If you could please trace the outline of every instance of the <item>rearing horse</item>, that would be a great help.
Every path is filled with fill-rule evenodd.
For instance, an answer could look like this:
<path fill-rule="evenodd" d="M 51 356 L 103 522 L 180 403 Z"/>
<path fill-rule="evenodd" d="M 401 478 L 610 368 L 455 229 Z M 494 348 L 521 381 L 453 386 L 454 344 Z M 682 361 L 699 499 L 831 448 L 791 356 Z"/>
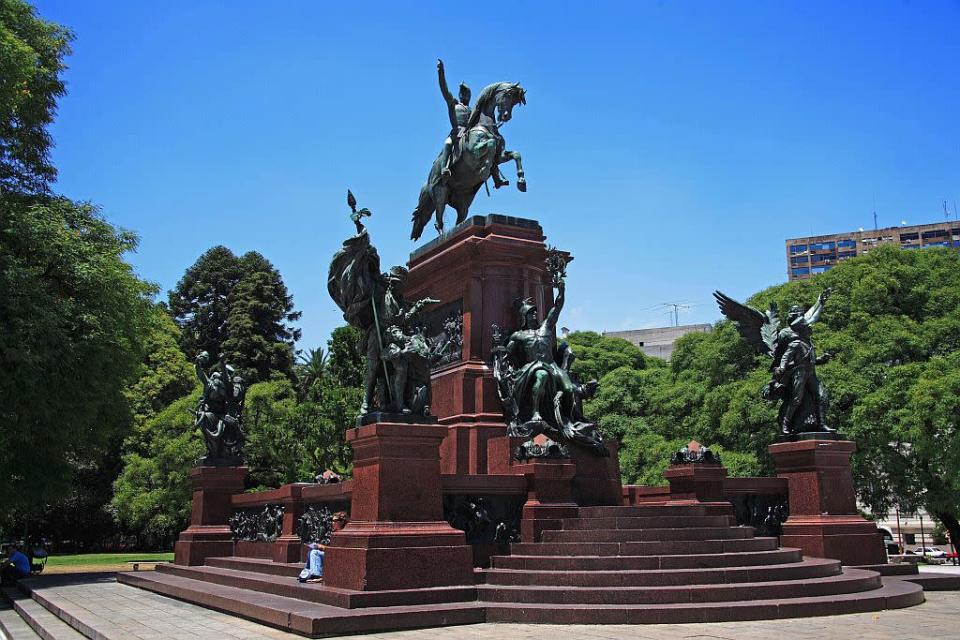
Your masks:
<path fill-rule="evenodd" d="M 412 216 L 413 224 L 411 239 L 418 240 L 431 217 L 436 216 L 435 226 L 439 233 L 443 232 L 443 216 L 447 204 L 457 211 L 457 224 L 466 219 L 471 204 L 481 185 L 492 175 L 495 189 L 510 184 L 499 175 L 498 165 L 514 159 L 517 170 L 517 187 L 522 193 L 527 190 L 519 151 L 505 151 L 505 142 L 498 127 L 511 119 L 513 106 L 525 103 L 525 90 L 517 83 L 495 83 L 485 87 L 478 97 L 466 126 L 462 128 L 455 142 L 449 176 L 443 179 L 440 155 L 434 162 L 427 181 L 421 190 L 418 205 Z"/>

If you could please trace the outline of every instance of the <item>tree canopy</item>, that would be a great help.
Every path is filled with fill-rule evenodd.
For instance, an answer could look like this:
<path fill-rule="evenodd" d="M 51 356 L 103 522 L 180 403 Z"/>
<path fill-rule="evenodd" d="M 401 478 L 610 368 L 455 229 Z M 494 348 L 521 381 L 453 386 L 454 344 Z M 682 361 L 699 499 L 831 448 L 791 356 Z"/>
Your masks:
<path fill-rule="evenodd" d="M 0 0 L 0 193 L 24 193 L 33 194 L 47 192 L 49 183 L 57 176 L 49 157 L 52 140 L 47 128 L 55 117 L 58 99 L 65 94 L 65 86 L 60 75 L 65 68 L 63 60 L 70 52 L 71 31 L 40 18 L 33 7 L 21 0 Z"/>
<path fill-rule="evenodd" d="M 833 290 L 820 321 L 814 325 L 814 341 L 819 350 L 835 353 L 833 360 L 817 369 L 830 395 L 829 422 L 859 445 L 852 464 L 860 500 L 879 514 L 898 504 L 906 508 L 923 506 L 946 525 L 955 542 L 960 542 L 960 440 L 957 436 L 960 396 L 960 254 L 950 249 L 903 250 L 883 246 L 862 257 L 850 260 L 815 278 L 778 285 L 757 293 L 747 302 L 760 309 L 775 301 L 780 309 L 811 305 L 826 286 Z M 609 370 L 629 349 L 595 334 L 573 334 L 570 340 L 579 355 L 601 347 L 605 353 L 589 361 L 609 363 L 594 370 L 603 375 L 597 396 L 587 404 L 587 412 L 607 433 L 620 438 L 622 475 L 627 482 L 660 483 L 667 453 L 692 438 L 721 451 L 732 475 L 769 474 L 774 470 L 766 449 L 776 436 L 776 411 L 759 397 L 768 376 L 769 359 L 755 354 L 728 321 L 721 321 L 711 333 L 686 335 L 678 341 L 670 365 L 622 366 Z M 583 363 L 584 371 L 593 371 L 594 364 Z"/>
<path fill-rule="evenodd" d="M 202 351 L 207 351 L 215 359 L 220 352 L 225 353 L 229 362 L 238 368 L 248 384 L 269 379 L 271 372 L 277 371 L 289 376 L 294 362 L 294 345 L 301 331 L 288 324 L 299 319 L 300 313 L 294 310 L 294 305 L 280 274 L 267 259 L 257 252 L 249 252 L 239 257 L 224 246 L 216 246 L 205 252 L 187 271 L 169 295 L 169 305 L 172 316 L 181 329 L 181 348 L 191 360 Z"/>
<path fill-rule="evenodd" d="M 122 256 L 136 247 L 136 236 L 107 224 L 93 206 L 58 198 L 27 199 L 5 195 L 0 202 L 0 367 L 4 375 L 0 377 L 0 502 L 6 505 L 45 504 L 68 491 L 74 468 L 99 455 L 112 437 L 122 433 L 129 423 L 129 408 L 123 390 L 135 375 L 141 360 L 150 321 L 152 287 L 137 278 Z"/>

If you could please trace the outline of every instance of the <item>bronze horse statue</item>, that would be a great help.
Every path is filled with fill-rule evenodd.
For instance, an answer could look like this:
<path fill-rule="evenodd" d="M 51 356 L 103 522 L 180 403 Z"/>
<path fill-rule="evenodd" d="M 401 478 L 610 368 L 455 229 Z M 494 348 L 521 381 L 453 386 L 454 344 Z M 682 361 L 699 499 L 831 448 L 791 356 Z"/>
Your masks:
<path fill-rule="evenodd" d="M 449 205 L 457 211 L 457 224 L 466 219 L 471 204 L 480 187 L 488 178 L 493 177 L 495 189 L 510 184 L 501 176 L 498 166 L 513 159 L 517 169 L 517 187 L 522 193 L 527 190 L 519 151 L 506 151 L 504 139 L 498 130 L 500 126 L 511 119 L 513 106 L 525 103 L 525 90 L 517 83 L 502 82 L 488 85 L 480 94 L 465 126 L 459 129 L 448 172 L 444 172 L 442 152 L 434 162 L 426 182 L 421 190 L 418 204 L 412 216 L 413 225 L 411 240 L 419 239 L 427 223 L 435 215 L 435 228 L 442 234 L 445 207 Z"/>

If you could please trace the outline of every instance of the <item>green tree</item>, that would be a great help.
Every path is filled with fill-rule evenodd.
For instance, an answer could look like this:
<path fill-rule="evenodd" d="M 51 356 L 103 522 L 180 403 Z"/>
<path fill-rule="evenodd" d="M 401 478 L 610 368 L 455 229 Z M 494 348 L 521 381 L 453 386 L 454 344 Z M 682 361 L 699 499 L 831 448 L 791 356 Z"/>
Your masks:
<path fill-rule="evenodd" d="M 220 352 L 226 353 L 230 362 L 240 370 L 248 384 L 269 379 L 271 371 L 278 371 L 290 376 L 294 358 L 293 347 L 301 332 L 286 323 L 296 321 L 300 317 L 278 271 L 260 253 L 250 252 L 239 257 L 225 247 L 218 245 L 205 252 L 187 271 L 169 295 L 170 313 L 181 330 L 180 345 L 190 360 L 202 351 L 208 351 L 215 359 Z"/>
<path fill-rule="evenodd" d="M 260 253 L 250 252 L 240 258 L 242 276 L 232 290 L 228 298 L 229 310 L 226 323 L 226 338 L 222 347 L 231 357 L 248 382 L 267 380 L 274 370 L 291 376 L 294 359 L 294 344 L 300 337 L 301 331 L 284 323 L 297 321 L 302 313 L 294 311 L 293 298 L 289 294 L 279 272 Z"/>
<path fill-rule="evenodd" d="M 111 478 L 113 493 L 110 500 L 111 510 L 115 519 L 125 530 L 135 533 L 143 544 L 166 548 L 186 523 L 190 494 L 188 472 L 202 452 L 201 438 L 195 432 L 192 413 L 198 398 L 197 382 L 194 372 L 178 345 L 179 331 L 162 305 L 155 305 L 151 316 L 150 335 L 146 341 L 147 353 L 140 367 L 140 375 L 126 393 L 133 415 L 133 428 L 123 443 L 121 465 Z"/>
<path fill-rule="evenodd" d="M 65 88 L 60 75 L 65 68 L 64 59 L 70 52 L 71 32 L 63 27 L 40 18 L 33 7 L 20 0 L 0 0 L 0 193 L 37 194 L 47 192 L 49 183 L 56 178 L 56 170 L 48 158 L 53 142 L 47 128 L 55 117 L 58 98 L 64 96 Z"/>
<path fill-rule="evenodd" d="M 150 317 L 150 331 L 145 342 L 146 356 L 140 367 L 140 375 L 127 391 L 126 395 L 132 411 L 135 425 L 139 426 L 155 414 L 168 406 L 174 401 L 190 393 L 197 384 L 194 368 L 187 360 L 180 348 L 178 343 L 180 332 L 162 305 L 156 305 Z"/>
<path fill-rule="evenodd" d="M 294 372 L 297 386 L 298 396 L 301 400 L 307 396 L 315 385 L 321 383 L 327 375 L 328 361 L 328 353 L 322 348 L 310 349 L 305 353 L 299 356 L 299 360 L 295 367 Z"/>
<path fill-rule="evenodd" d="M 116 519 L 129 530 L 139 534 L 142 543 L 160 548 L 169 548 L 176 536 L 189 522 L 191 499 L 189 472 L 205 451 L 201 436 L 194 426 L 194 410 L 200 397 L 198 391 L 177 400 L 145 420 L 137 428 L 128 451 L 123 455 L 123 469 L 113 484 L 114 495 L 111 503 Z"/>
<path fill-rule="evenodd" d="M 960 439 L 957 432 L 960 399 L 960 254 L 947 248 L 904 252 L 895 247 L 882 247 L 811 279 L 771 287 L 753 296 L 748 303 L 762 309 L 774 301 L 782 311 L 793 305 L 809 306 L 824 287 L 834 291 L 819 322 L 814 327 L 814 340 L 820 352 L 830 351 L 837 356 L 817 370 L 830 395 L 829 422 L 858 443 L 852 466 L 860 500 L 875 513 L 884 513 L 895 505 L 910 509 L 924 507 L 946 527 L 955 543 L 960 541 Z M 587 405 L 587 412 L 606 430 L 621 439 L 621 462 L 626 480 L 659 483 L 664 454 L 677 444 L 695 439 L 721 451 L 732 476 L 773 472 L 766 449 L 776 436 L 775 406 L 765 403 L 758 393 L 769 377 L 769 358 L 753 354 L 729 322 L 722 321 L 712 333 L 686 335 L 678 341 L 669 368 L 621 367 L 603 375 L 598 396 Z"/>
<path fill-rule="evenodd" d="M 8 508 L 38 509 L 68 493 L 74 471 L 99 458 L 112 440 L 122 436 L 129 427 L 129 407 L 123 391 L 136 375 L 150 327 L 152 287 L 137 278 L 122 256 L 137 247 L 134 234 L 116 229 L 101 218 L 94 206 L 51 197 L 25 197 L 0 195 L 0 349 L 0 488 L 0 502 Z"/>
<path fill-rule="evenodd" d="M 207 351 L 216 359 L 226 339 L 226 328 L 229 311 L 228 299 L 232 290 L 242 275 L 242 267 L 236 255 L 226 247 L 216 246 L 208 250 L 189 268 L 173 290 L 169 292 L 168 299 L 170 313 L 181 330 L 180 345 L 187 357 L 192 361 L 201 351 Z"/>
<path fill-rule="evenodd" d="M 338 384 L 345 387 L 359 387 L 363 385 L 366 363 L 366 345 L 359 330 L 349 325 L 336 328 L 332 333 L 327 350 L 328 355 L 327 370 L 331 378 Z"/>

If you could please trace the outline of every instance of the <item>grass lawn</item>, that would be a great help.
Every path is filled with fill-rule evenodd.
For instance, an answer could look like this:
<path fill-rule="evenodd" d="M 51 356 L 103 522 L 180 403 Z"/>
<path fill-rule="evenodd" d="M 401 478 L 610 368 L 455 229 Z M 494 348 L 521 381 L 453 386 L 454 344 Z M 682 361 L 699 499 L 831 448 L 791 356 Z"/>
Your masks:
<path fill-rule="evenodd" d="M 50 555 L 44 573 L 75 573 L 97 571 L 129 571 L 133 569 L 131 562 L 140 561 L 148 563 L 153 562 L 171 562 L 174 556 L 173 552 L 130 552 L 126 553 L 111 553 L 60 555 Z M 140 570 L 153 568 L 149 566 L 140 566 Z"/>

